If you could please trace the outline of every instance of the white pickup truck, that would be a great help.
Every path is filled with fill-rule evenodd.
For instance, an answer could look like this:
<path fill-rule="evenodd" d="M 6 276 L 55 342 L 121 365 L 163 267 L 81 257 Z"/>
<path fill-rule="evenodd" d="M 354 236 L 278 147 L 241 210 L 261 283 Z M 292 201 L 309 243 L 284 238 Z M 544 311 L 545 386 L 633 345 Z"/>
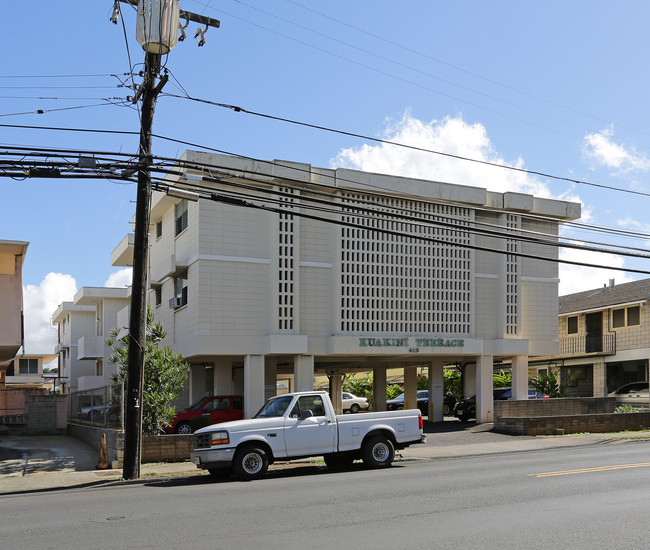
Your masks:
<path fill-rule="evenodd" d="M 424 441 L 422 416 L 418 409 L 336 416 L 327 392 L 297 392 L 270 398 L 252 419 L 233 421 L 209 426 L 196 431 L 194 435 L 194 449 L 190 454 L 192 461 L 200 468 L 208 470 L 213 477 L 220 477 L 233 471 L 241 479 L 247 480 L 263 477 L 270 464 L 279 459 L 287 460 L 321 455 L 329 468 L 343 468 L 359 458 L 369 467 L 378 468 L 391 466 L 395 450 Z"/>

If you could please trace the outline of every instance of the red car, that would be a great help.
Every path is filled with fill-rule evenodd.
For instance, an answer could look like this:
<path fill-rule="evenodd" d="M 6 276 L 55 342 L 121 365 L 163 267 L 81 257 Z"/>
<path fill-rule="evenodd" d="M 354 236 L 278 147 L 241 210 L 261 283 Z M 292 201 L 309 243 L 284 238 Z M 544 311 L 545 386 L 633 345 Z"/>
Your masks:
<path fill-rule="evenodd" d="M 243 400 L 243 396 L 237 395 L 234 396 L 208 396 L 201 399 L 189 408 L 177 412 L 177 413 L 169 426 L 165 428 L 165 432 L 169 433 L 188 434 L 192 434 L 192 428 L 190 422 L 191 419 L 198 416 L 210 416 L 212 423 L 220 423 L 232 420 L 244 419 Z"/>

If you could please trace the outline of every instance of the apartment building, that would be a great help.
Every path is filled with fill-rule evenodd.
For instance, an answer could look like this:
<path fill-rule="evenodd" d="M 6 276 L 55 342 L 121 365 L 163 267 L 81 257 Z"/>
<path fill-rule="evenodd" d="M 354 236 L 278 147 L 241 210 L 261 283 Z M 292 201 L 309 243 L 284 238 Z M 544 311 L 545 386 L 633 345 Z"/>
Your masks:
<path fill-rule="evenodd" d="M 73 302 L 62 302 L 52 316 L 52 322 L 58 325 L 58 343 L 56 349 L 59 359 L 59 373 L 66 391 L 71 392 L 93 389 L 111 384 L 111 376 L 116 373 L 117 367 L 108 360 L 112 350 L 104 343 L 113 328 L 125 326 L 123 319 L 128 316 L 123 310 L 128 310 L 130 294 L 130 288 L 82 287 L 75 296 Z"/>
<path fill-rule="evenodd" d="M 23 264 L 29 243 L 22 241 L 0 240 L 0 300 L 2 304 L 2 315 L 0 315 L 0 389 L 5 383 L 5 373 L 11 362 L 24 344 L 23 293 L 22 283 L 23 271 Z"/>
<path fill-rule="evenodd" d="M 279 383 L 292 390 L 312 390 L 315 374 L 330 376 L 333 399 L 339 395 L 342 373 L 373 370 L 378 410 L 385 406 L 386 368 L 403 368 L 407 405 L 414 407 L 417 367 L 428 367 L 433 420 L 442 420 L 442 372 L 445 364 L 463 365 L 467 394 L 477 393 L 479 422 L 492 420 L 492 372 L 496 361 L 512 361 L 514 398 L 527 398 L 528 358 L 558 353 L 558 295 L 557 248 L 527 237 L 533 232 L 554 245 L 560 223 L 580 217 L 580 205 L 514 193 L 494 193 L 486 189 L 341 169 L 332 170 L 286 161 L 263 162 L 187 150 L 178 164 L 183 176 L 168 177 L 153 195 L 151 209 L 149 302 L 168 335 L 164 344 L 183 354 L 191 365 L 188 400 L 212 393 L 244 393 L 247 416 L 254 413 L 267 396 L 275 394 Z M 127 236 L 112 254 L 114 265 L 129 265 L 133 240 Z M 179 188 L 199 189 L 204 197 L 196 201 L 176 197 Z"/>
<path fill-rule="evenodd" d="M 560 368 L 564 374 L 571 370 L 576 378 L 567 392 L 569 396 L 602 396 L 627 383 L 648 380 L 648 361 L 650 357 L 650 279 L 646 279 L 617 285 L 613 278 L 603 287 L 559 297 L 559 354 L 536 366 L 540 368 Z"/>
<path fill-rule="evenodd" d="M 53 379 L 50 377 L 44 377 L 43 367 L 57 358 L 56 354 L 24 354 L 10 362 L 6 371 L 6 385 L 7 389 L 44 389 L 49 390 L 53 388 Z"/>

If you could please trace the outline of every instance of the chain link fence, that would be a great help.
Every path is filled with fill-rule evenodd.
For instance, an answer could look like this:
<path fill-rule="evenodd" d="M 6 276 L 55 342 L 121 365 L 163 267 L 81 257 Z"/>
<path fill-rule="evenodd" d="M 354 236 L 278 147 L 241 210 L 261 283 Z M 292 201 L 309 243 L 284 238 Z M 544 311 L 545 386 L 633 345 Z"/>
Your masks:
<path fill-rule="evenodd" d="M 69 421 L 87 425 L 122 430 L 124 429 L 124 383 L 114 384 L 114 385 L 70 393 L 68 417 Z"/>

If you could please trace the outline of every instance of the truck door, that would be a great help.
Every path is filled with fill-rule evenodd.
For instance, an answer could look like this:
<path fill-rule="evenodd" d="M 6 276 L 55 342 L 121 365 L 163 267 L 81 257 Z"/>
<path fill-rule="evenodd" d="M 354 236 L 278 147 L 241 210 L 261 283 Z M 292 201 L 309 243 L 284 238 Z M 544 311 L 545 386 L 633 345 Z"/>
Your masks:
<path fill-rule="evenodd" d="M 306 456 L 330 453 L 335 451 L 335 443 L 336 423 L 327 417 L 324 404 L 320 395 L 306 395 L 299 397 L 290 413 L 285 419 L 285 430 L 284 430 L 286 450 L 289 456 Z M 301 420 L 302 411 L 311 410 L 313 416 Z"/>

